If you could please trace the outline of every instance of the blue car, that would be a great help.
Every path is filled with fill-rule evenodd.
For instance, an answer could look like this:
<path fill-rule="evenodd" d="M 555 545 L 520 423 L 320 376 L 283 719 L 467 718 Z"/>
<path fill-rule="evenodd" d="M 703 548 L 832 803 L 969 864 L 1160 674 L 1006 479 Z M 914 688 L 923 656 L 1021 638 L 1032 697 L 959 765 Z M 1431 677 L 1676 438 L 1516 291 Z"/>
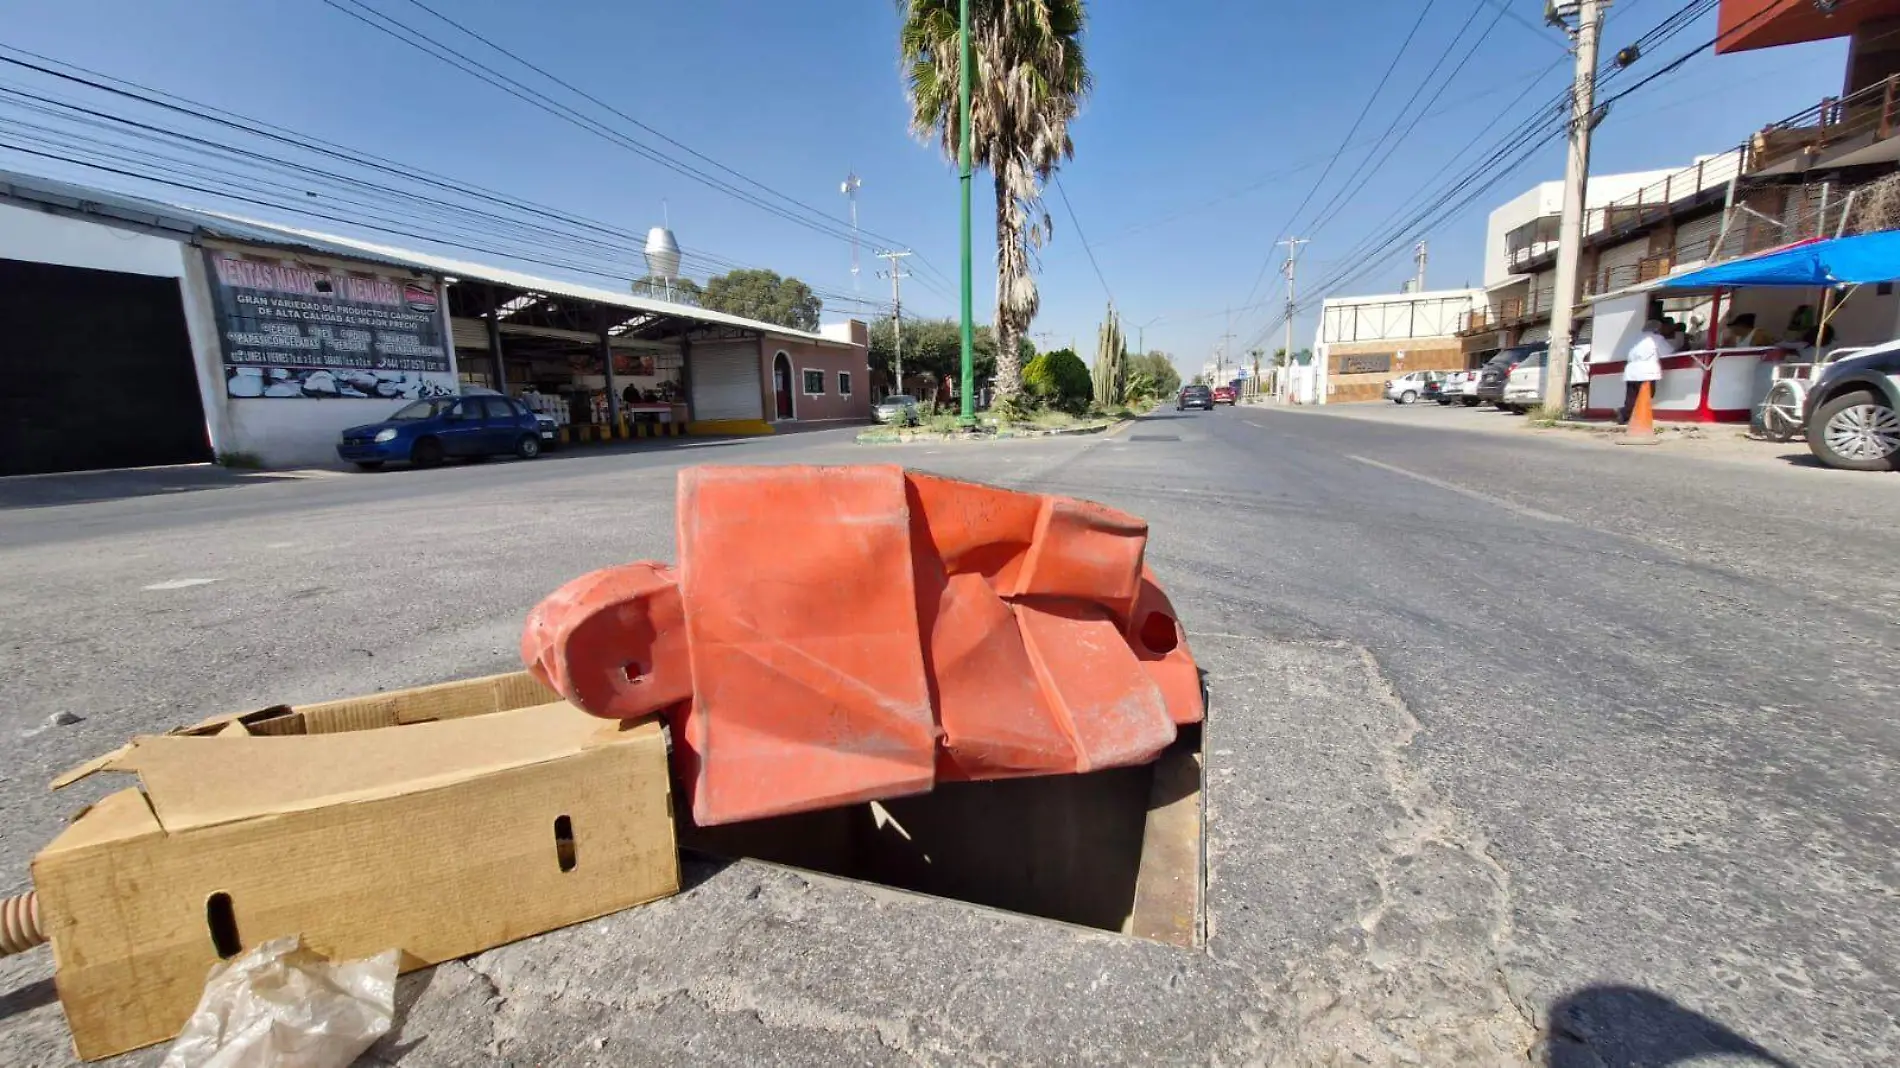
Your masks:
<path fill-rule="evenodd" d="M 344 429 L 336 449 L 340 458 L 368 471 L 392 461 L 406 461 L 418 467 L 435 466 L 448 457 L 485 457 L 495 455 L 515 455 L 527 460 L 540 456 L 546 433 L 534 413 L 518 400 L 498 395 L 429 398 L 410 403 L 382 422 Z"/>

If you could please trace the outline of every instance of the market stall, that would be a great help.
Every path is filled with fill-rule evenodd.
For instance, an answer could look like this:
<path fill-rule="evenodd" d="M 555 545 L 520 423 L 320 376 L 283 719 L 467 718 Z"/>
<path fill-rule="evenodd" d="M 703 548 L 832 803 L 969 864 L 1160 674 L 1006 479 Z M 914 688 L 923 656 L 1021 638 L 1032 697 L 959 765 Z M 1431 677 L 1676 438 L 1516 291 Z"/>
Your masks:
<path fill-rule="evenodd" d="M 1892 284 L 1900 278 L 1900 232 L 1882 232 L 1834 239 L 1805 241 L 1744 259 L 1693 269 L 1598 299 L 1594 310 L 1595 332 L 1586 417 L 1611 417 L 1624 402 L 1623 358 L 1647 321 L 1671 316 L 1684 324 L 1694 347 L 1662 359 L 1662 378 L 1657 382 L 1652 403 L 1657 419 L 1693 422 L 1747 422 L 1777 377 L 1801 374 L 1819 354 L 1835 348 L 1875 344 L 1900 336 L 1900 300 Z M 1769 344 L 1721 345 L 1722 324 L 1742 312 L 1756 317 L 1757 332 L 1773 339 Z"/>

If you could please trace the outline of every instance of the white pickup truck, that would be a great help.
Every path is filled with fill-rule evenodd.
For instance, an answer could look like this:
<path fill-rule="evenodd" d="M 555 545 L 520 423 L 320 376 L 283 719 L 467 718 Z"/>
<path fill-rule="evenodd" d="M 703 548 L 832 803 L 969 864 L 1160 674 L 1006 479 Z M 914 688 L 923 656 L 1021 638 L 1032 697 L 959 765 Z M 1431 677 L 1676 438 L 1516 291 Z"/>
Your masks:
<path fill-rule="evenodd" d="M 1544 402 L 1548 349 L 1530 355 L 1510 372 L 1499 406 L 1522 414 L 1542 406 Z M 1587 407 L 1590 346 L 1585 344 L 1572 345 L 1565 397 L 1565 413 L 1575 415 Z"/>

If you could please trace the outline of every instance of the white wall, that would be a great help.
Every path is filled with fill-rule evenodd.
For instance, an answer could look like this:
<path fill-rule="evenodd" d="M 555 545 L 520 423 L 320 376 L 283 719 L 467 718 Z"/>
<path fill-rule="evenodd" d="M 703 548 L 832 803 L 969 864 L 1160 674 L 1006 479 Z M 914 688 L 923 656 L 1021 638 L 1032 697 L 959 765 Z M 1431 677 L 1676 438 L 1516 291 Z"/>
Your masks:
<path fill-rule="evenodd" d="M 199 389 L 208 435 L 214 453 L 228 449 L 230 429 L 225 417 L 219 340 L 206 286 L 201 251 L 177 239 L 157 236 L 8 204 L 0 204 L 0 258 L 88 269 L 179 279 L 182 305 L 190 345 L 198 371 Z"/>
<path fill-rule="evenodd" d="M 10 204 L 0 204 L 0 258 L 161 277 L 182 277 L 186 248 L 180 241 L 86 222 Z"/>
<path fill-rule="evenodd" d="M 1505 235 L 1537 218 L 1562 213 L 1562 181 L 1548 181 L 1537 185 L 1492 210 L 1488 218 L 1485 251 L 1483 284 L 1490 287 L 1511 276 L 1506 257 Z"/>
<path fill-rule="evenodd" d="M 1462 289 L 1330 299 L 1323 302 L 1320 318 L 1319 339 L 1321 343 L 1343 343 L 1451 336 L 1460 328 L 1464 314 L 1483 305 L 1484 295 L 1480 289 Z"/>
<path fill-rule="evenodd" d="M 1492 286 L 1509 278 L 1511 274 L 1506 256 L 1505 235 L 1537 218 L 1561 215 L 1564 184 L 1560 181 L 1548 181 L 1539 184 L 1499 206 L 1491 211 L 1487 224 L 1483 285 Z M 1591 175 L 1586 191 L 1586 207 L 1600 207 L 1634 193 L 1649 184 L 1662 181 L 1674 170 L 1652 171 Z"/>
<path fill-rule="evenodd" d="M 1641 333 L 1650 294 L 1640 293 L 1598 301 L 1593 306 L 1591 350 L 1591 363 L 1613 362 L 1622 360 Z"/>

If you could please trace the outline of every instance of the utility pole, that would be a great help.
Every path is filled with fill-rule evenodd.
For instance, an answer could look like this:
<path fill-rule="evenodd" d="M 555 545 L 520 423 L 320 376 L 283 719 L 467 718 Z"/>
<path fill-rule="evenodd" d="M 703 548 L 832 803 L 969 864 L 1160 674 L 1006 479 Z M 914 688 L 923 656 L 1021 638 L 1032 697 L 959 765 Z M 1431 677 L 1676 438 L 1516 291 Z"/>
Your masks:
<path fill-rule="evenodd" d="M 1217 380 L 1214 385 L 1224 384 L 1225 367 L 1231 341 L 1235 335 L 1231 332 L 1231 307 L 1226 311 L 1225 332 L 1220 336 L 1216 356 Z"/>
<path fill-rule="evenodd" d="M 973 57 L 970 23 L 970 0 L 960 0 L 959 7 L 959 157 L 961 259 L 960 268 L 960 381 L 961 404 L 959 425 L 970 429 L 976 425 L 973 390 L 973 284 L 971 202 L 973 178 L 971 140 L 972 133 Z"/>
<path fill-rule="evenodd" d="M 1297 262 L 1300 247 L 1307 243 L 1309 239 L 1289 238 L 1279 243 L 1287 246 L 1287 254 L 1283 269 L 1287 284 L 1287 299 L 1285 311 L 1285 351 L 1286 357 L 1285 372 L 1282 376 L 1280 393 L 1283 400 L 1289 396 L 1293 366 L 1295 366 L 1293 340 L 1296 305 L 1295 289 Z"/>
<path fill-rule="evenodd" d="M 1415 293 L 1424 291 L 1426 286 L 1426 269 L 1428 258 L 1428 246 L 1426 241 L 1422 240 L 1415 246 L 1416 275 L 1411 289 Z"/>
<path fill-rule="evenodd" d="M 878 257 L 889 260 L 892 267 L 888 270 L 879 272 L 880 277 L 887 277 L 892 281 L 893 293 L 894 366 L 895 392 L 905 394 L 902 376 L 901 323 L 901 280 L 910 275 L 901 268 L 901 260 L 913 254 L 909 250 L 901 251 L 892 250 L 877 253 Z"/>
<path fill-rule="evenodd" d="M 1583 239 L 1591 131 L 1594 121 L 1594 82 L 1603 10 L 1608 0 L 1579 0 L 1576 6 L 1577 25 L 1573 31 L 1576 60 L 1565 167 L 1563 206 L 1556 262 L 1549 344 L 1545 365 L 1545 405 L 1562 410 L 1570 386 L 1571 341 Z"/>
<path fill-rule="evenodd" d="M 861 186 L 861 179 L 852 170 L 841 184 L 841 193 L 848 197 L 850 220 L 852 235 L 852 252 L 851 271 L 854 295 L 859 292 L 860 263 L 859 258 L 859 236 L 857 202 L 857 191 Z"/>

